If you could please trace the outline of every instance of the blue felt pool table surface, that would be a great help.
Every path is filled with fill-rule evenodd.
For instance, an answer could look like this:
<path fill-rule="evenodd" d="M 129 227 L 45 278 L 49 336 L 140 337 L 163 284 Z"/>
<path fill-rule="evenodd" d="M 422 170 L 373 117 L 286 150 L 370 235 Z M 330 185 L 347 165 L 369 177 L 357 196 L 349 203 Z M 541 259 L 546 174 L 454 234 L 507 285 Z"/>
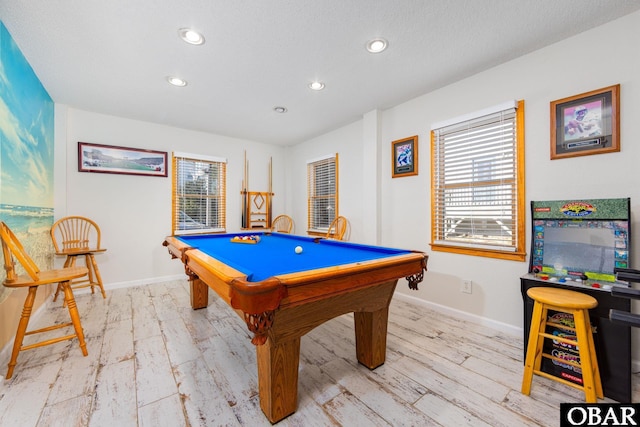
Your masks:
<path fill-rule="evenodd" d="M 410 253 L 410 251 L 338 241 L 278 233 L 237 233 L 229 234 L 186 235 L 176 237 L 186 244 L 247 275 L 247 282 L 258 282 L 274 276 L 334 266 L 368 261 Z M 231 239 L 237 236 L 260 236 L 260 241 L 255 244 L 232 242 Z M 294 251 L 298 245 L 303 249 L 299 255 Z"/>

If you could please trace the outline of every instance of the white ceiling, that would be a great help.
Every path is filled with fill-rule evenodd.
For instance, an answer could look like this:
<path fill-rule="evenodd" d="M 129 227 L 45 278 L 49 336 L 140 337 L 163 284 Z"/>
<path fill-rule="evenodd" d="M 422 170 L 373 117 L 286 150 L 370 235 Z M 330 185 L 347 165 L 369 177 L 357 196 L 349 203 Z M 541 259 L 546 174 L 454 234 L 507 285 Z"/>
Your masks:
<path fill-rule="evenodd" d="M 0 0 L 0 17 L 54 101 L 80 109 L 273 144 L 292 145 L 360 119 L 362 115 L 375 109 L 382 110 L 639 9 L 640 1 L 618 0 L 215 0 Z M 206 44 L 192 47 L 178 38 L 178 29 L 189 26 L 205 34 Z M 390 47 L 379 55 L 368 54 L 364 44 L 373 37 L 385 37 Z M 170 86 L 164 78 L 169 75 L 180 76 L 189 82 L 183 89 Z M 314 92 L 306 86 L 316 79 L 327 84 L 324 91 Z M 286 106 L 287 114 L 274 113 L 274 106 Z"/>

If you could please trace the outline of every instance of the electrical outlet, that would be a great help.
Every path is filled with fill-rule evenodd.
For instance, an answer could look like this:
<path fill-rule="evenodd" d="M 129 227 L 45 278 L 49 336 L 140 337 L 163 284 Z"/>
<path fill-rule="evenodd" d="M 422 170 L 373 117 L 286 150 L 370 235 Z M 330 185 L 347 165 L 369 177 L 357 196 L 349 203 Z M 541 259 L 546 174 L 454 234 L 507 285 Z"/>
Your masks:
<path fill-rule="evenodd" d="M 472 280 L 467 279 L 463 279 L 461 285 L 461 292 L 471 294 L 472 292 Z"/>

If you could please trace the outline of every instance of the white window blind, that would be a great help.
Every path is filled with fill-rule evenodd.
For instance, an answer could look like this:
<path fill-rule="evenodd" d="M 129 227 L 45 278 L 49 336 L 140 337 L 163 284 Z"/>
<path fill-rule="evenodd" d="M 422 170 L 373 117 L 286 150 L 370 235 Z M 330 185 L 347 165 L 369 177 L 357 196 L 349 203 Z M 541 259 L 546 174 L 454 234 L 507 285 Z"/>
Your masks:
<path fill-rule="evenodd" d="M 182 153 L 173 153 L 173 234 L 182 234 L 225 231 L 226 225 L 226 159 Z"/>
<path fill-rule="evenodd" d="M 327 157 L 317 160 L 311 161 L 307 163 L 308 213 L 308 231 L 327 232 L 330 225 L 337 215 L 338 188 L 337 181 L 337 166 L 338 154 L 333 157 Z"/>
<path fill-rule="evenodd" d="M 524 171 L 519 163 L 517 109 L 512 102 L 510 107 L 469 117 L 432 130 L 432 159 L 433 243 L 437 245 L 457 246 L 469 248 L 495 250 L 509 252 L 520 250 L 519 243 L 523 241 L 518 233 L 524 233 L 520 226 L 523 222 L 519 216 L 523 214 L 519 184 Z"/>

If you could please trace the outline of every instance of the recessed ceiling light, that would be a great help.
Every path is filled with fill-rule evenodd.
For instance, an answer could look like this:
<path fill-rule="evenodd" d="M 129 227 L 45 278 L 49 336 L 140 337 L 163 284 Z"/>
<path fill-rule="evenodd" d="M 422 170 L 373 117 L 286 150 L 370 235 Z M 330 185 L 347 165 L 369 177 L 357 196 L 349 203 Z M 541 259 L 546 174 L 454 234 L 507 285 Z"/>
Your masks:
<path fill-rule="evenodd" d="M 311 83 L 307 86 L 311 89 L 317 91 L 324 89 L 325 85 L 325 84 L 321 82 L 316 81 Z"/>
<path fill-rule="evenodd" d="M 165 77 L 167 78 L 165 79 L 171 84 L 178 87 L 183 87 L 187 85 L 187 81 L 184 80 L 180 78 L 172 76 Z"/>
<path fill-rule="evenodd" d="M 379 53 L 383 51 L 388 47 L 388 43 L 385 39 L 381 38 L 377 38 L 368 42 L 366 46 L 367 50 L 372 53 Z"/>
<path fill-rule="evenodd" d="M 195 45 L 202 45 L 205 41 L 204 36 L 198 32 L 188 28 L 183 28 L 178 31 L 180 38 L 188 43 Z"/>
<path fill-rule="evenodd" d="M 282 114 L 287 112 L 288 111 L 286 107 L 281 106 L 277 106 L 272 109 L 277 113 Z"/>

